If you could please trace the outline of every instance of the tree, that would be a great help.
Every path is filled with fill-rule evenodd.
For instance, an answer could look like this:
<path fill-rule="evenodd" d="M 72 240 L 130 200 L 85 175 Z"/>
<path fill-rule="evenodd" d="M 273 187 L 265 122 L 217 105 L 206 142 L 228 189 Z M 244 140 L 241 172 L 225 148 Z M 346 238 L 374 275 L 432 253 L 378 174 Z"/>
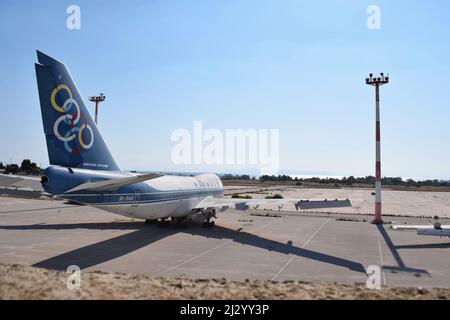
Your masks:
<path fill-rule="evenodd" d="M 26 173 L 34 175 L 39 175 L 41 170 L 40 171 L 40 167 L 37 166 L 35 162 L 32 162 L 30 165 L 30 171 Z"/>
<path fill-rule="evenodd" d="M 35 162 L 31 162 L 31 160 L 29 159 L 24 159 L 21 164 L 20 169 L 22 171 L 28 174 L 37 175 L 40 173 L 40 169 L 36 164 Z"/>
<path fill-rule="evenodd" d="M 10 173 L 15 174 L 19 171 L 19 166 L 16 164 L 8 164 L 5 169 L 6 169 L 6 173 Z"/>
<path fill-rule="evenodd" d="M 356 180 L 354 176 L 351 176 L 347 178 L 346 184 L 349 185 L 353 185 L 351 184 L 356 183 Z"/>
<path fill-rule="evenodd" d="M 31 169 L 31 161 L 28 159 L 24 159 L 21 164 L 20 169 L 21 170 L 25 172 L 29 172 Z"/>

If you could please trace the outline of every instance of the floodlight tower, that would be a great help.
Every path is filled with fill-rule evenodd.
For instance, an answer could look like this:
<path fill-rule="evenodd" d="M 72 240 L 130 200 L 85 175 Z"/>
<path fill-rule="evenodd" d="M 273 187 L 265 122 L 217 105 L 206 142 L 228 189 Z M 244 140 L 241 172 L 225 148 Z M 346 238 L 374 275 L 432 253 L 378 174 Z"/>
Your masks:
<path fill-rule="evenodd" d="M 95 111 L 95 120 L 96 126 L 98 123 L 98 109 L 99 103 L 104 101 L 106 97 L 101 93 L 100 92 L 100 96 L 93 96 L 89 97 L 89 100 L 96 103 Z"/>
<path fill-rule="evenodd" d="M 375 204 L 375 217 L 372 223 L 377 224 L 383 224 L 381 213 L 381 157 L 380 134 L 380 112 L 379 89 L 380 86 L 389 83 L 389 76 L 385 76 L 384 73 L 380 73 L 380 77 L 373 77 L 373 74 L 369 74 L 369 78 L 366 78 L 366 84 L 368 85 L 375 86 L 376 96 L 376 167 L 376 174 L 375 191 L 376 195 Z"/>

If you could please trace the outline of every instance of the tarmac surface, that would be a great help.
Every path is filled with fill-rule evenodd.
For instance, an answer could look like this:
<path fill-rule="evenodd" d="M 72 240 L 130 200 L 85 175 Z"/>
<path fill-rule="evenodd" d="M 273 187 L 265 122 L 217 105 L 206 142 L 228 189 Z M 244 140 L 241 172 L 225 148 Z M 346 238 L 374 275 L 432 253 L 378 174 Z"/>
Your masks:
<path fill-rule="evenodd" d="M 390 287 L 404 286 L 439 287 L 450 287 L 450 239 L 444 238 L 417 236 L 415 232 L 402 232 L 390 230 L 388 225 L 378 227 L 362 220 L 344 221 L 333 216 L 303 216 L 299 213 L 267 217 L 264 211 L 257 211 L 262 215 L 255 215 L 254 211 L 243 211 L 230 210 L 218 214 L 215 228 L 205 228 L 195 225 L 179 228 L 172 226 L 165 228 L 154 225 L 146 225 L 142 221 L 130 219 L 90 207 L 66 204 L 59 201 L 23 199 L 0 197 L 0 263 L 29 265 L 56 270 L 66 270 L 69 265 L 77 265 L 83 270 L 99 270 L 109 272 L 140 273 L 153 276 L 180 276 L 196 278 L 224 278 L 232 280 L 254 279 L 277 280 L 325 281 L 350 283 L 359 282 L 366 283 L 367 277 L 365 270 L 371 265 L 381 266 L 381 284 Z"/>

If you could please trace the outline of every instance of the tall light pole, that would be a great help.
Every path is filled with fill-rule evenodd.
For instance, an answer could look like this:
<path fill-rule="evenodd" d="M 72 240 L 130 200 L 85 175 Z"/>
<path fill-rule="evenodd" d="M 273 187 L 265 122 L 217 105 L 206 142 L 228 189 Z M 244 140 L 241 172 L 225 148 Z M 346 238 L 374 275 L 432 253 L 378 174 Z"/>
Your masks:
<path fill-rule="evenodd" d="M 389 83 L 389 76 L 386 76 L 382 73 L 380 73 L 380 77 L 373 77 L 373 74 L 369 74 L 369 78 L 366 78 L 366 84 L 368 85 L 375 86 L 376 96 L 376 162 L 375 169 L 376 173 L 375 192 L 375 217 L 372 223 L 377 224 L 383 224 L 381 212 L 381 155 L 380 132 L 380 111 L 379 90 L 379 86 Z"/>
<path fill-rule="evenodd" d="M 100 92 L 100 96 L 93 96 L 89 97 L 89 100 L 96 103 L 95 111 L 95 120 L 96 126 L 98 123 L 98 109 L 99 103 L 104 101 L 106 97 L 101 93 Z"/>

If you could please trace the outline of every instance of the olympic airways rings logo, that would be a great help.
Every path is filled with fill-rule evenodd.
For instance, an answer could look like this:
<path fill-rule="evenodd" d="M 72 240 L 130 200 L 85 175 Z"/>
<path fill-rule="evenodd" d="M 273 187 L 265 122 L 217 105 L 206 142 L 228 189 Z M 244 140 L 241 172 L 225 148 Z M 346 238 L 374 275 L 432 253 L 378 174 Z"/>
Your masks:
<path fill-rule="evenodd" d="M 65 114 L 59 117 L 58 117 L 53 126 L 53 130 L 54 134 L 60 141 L 64 142 L 64 146 L 67 152 L 74 154 L 78 154 L 81 153 L 82 149 L 87 149 L 91 148 L 94 142 L 94 136 L 92 128 L 86 123 L 79 124 L 79 122 L 83 122 L 83 118 L 80 112 L 79 106 L 77 102 L 73 97 L 72 93 L 69 87 L 63 83 L 54 88 L 50 98 L 51 104 L 56 111 Z M 56 101 L 56 96 L 60 90 L 65 90 L 69 97 L 62 106 L 59 106 Z M 60 129 L 61 123 L 65 124 L 70 128 L 63 134 L 60 133 Z M 79 148 L 76 148 L 72 145 L 77 144 L 77 139 L 79 143 Z M 86 139 L 86 131 L 90 132 L 88 136 L 91 138 Z"/>

